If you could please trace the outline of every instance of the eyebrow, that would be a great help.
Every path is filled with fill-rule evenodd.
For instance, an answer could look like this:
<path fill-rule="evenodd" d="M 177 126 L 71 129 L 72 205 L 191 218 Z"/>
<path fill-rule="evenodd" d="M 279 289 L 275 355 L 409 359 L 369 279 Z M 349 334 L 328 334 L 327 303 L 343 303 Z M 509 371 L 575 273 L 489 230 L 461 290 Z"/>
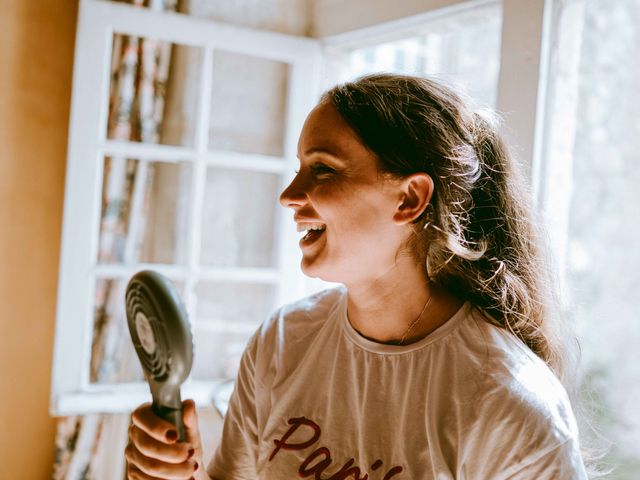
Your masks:
<path fill-rule="evenodd" d="M 331 150 L 330 150 L 326 148 L 318 147 L 314 147 L 309 149 L 304 153 L 305 156 L 309 156 L 313 154 L 324 154 L 332 157 L 338 160 L 339 160 L 339 156 Z M 298 157 L 299 159 L 299 154 Z"/>

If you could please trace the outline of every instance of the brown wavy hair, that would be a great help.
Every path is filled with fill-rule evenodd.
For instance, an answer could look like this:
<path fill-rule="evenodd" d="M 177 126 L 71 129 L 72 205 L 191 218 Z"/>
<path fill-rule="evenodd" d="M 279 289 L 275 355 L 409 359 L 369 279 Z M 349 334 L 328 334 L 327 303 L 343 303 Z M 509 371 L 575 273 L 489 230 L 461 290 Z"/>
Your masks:
<path fill-rule="evenodd" d="M 492 323 L 511 332 L 520 339 L 551 368 L 573 398 L 577 348 L 575 338 L 559 319 L 552 264 L 545 252 L 543 237 L 530 205 L 531 196 L 520 174 L 518 165 L 507 149 L 497 130 L 494 119 L 473 112 L 462 97 L 447 87 L 431 79 L 391 74 L 373 74 L 335 87 L 324 94 L 322 100 L 331 102 L 369 150 L 378 158 L 380 170 L 385 174 L 403 178 L 417 172 L 427 172 L 434 181 L 434 192 L 428 208 L 414 223 L 414 233 L 407 247 L 424 268 L 428 279 L 485 311 Z"/>

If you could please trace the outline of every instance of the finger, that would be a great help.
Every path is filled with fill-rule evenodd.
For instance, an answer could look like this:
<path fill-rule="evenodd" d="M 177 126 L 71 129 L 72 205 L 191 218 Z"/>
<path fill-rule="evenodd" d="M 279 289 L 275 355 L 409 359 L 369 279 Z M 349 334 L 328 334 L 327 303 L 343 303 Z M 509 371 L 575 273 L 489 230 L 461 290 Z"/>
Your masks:
<path fill-rule="evenodd" d="M 143 472 L 134 465 L 132 464 L 128 464 L 127 473 L 127 480 L 164 480 L 157 477 L 149 476 Z"/>
<path fill-rule="evenodd" d="M 187 480 L 191 478 L 196 470 L 199 468 L 199 465 L 195 460 L 191 459 L 185 462 L 178 464 L 167 463 L 153 458 L 149 458 L 145 456 L 131 443 L 125 449 L 125 457 L 130 466 L 133 466 L 145 474 L 153 478 L 180 480 Z"/>
<path fill-rule="evenodd" d="M 198 451 L 201 447 L 201 439 L 199 429 L 197 413 L 195 401 L 192 399 L 183 400 L 182 412 L 183 410 L 183 421 L 185 428 L 186 443 L 190 443 Z"/>
<path fill-rule="evenodd" d="M 133 424 L 158 441 L 168 444 L 172 444 L 177 441 L 178 435 L 176 428 L 174 425 L 158 416 L 152 411 L 151 403 L 145 403 L 137 408 L 132 414 L 131 417 Z"/>
<path fill-rule="evenodd" d="M 129 426 L 129 437 L 140 453 L 147 457 L 156 459 L 171 463 L 182 463 L 192 457 L 195 452 L 195 450 L 191 444 L 185 442 L 168 445 L 162 442 L 159 442 L 134 425 Z"/>
<path fill-rule="evenodd" d="M 134 465 L 129 464 L 127 471 L 127 480 L 166 480 L 166 479 L 154 476 L 148 475 L 139 469 Z M 190 476 L 190 480 L 194 479 Z"/>

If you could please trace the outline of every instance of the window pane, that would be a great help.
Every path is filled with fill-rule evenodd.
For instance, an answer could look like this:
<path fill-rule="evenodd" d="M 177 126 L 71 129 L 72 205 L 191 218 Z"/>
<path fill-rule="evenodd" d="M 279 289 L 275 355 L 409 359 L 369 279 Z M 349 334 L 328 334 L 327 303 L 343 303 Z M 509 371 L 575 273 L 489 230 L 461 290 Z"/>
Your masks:
<path fill-rule="evenodd" d="M 217 282 L 201 282 L 196 289 L 198 300 L 196 320 L 194 326 L 196 351 L 192 376 L 196 380 L 208 380 L 235 379 L 240 358 L 247 341 L 262 322 L 266 320 L 275 307 L 275 286 L 266 284 L 225 284 Z"/>
<path fill-rule="evenodd" d="M 640 158 L 638 112 L 640 108 L 640 29 L 640 4 L 633 0 L 611 2 L 588 0 L 586 4 L 579 81 L 579 97 L 573 165 L 573 183 L 569 228 L 568 282 L 582 339 L 587 378 L 602 403 L 603 414 L 599 425 L 614 443 L 610 463 L 618 466 L 617 478 L 636 479 L 640 466 L 640 413 L 637 400 L 640 396 L 640 386 L 637 362 L 629 360 L 640 344 L 640 313 L 636 299 L 640 286 L 640 257 L 636 251 L 640 234 L 640 215 L 637 205 L 637 187 L 640 183 Z"/>
<path fill-rule="evenodd" d="M 215 51 L 213 58 L 213 86 L 211 103 L 210 148 L 246 153 L 252 153 L 277 156 L 283 155 L 287 90 L 289 69 L 287 64 L 266 59 L 222 51 Z"/>
<path fill-rule="evenodd" d="M 502 18 L 501 3 L 440 17 L 414 28 L 402 35 L 398 34 L 394 40 L 370 43 L 347 51 L 337 52 L 330 52 L 334 58 L 331 63 L 340 63 L 338 59 L 341 55 L 348 64 L 337 80 L 346 80 L 370 73 L 379 72 L 390 72 L 422 76 L 426 75 L 435 76 L 465 93 L 477 104 L 491 107 L 495 106 L 500 62 L 500 49 Z"/>
<path fill-rule="evenodd" d="M 99 252 L 99 263 L 124 263 L 143 262 L 166 263 L 185 263 L 187 222 L 189 217 L 188 196 L 191 180 L 191 163 L 165 163 L 113 157 L 107 157 L 104 162 Z"/>
<path fill-rule="evenodd" d="M 584 401 L 588 404 L 596 403 L 598 414 L 593 420 L 597 429 L 613 445 L 605 463 L 616 468 L 614 477 L 621 480 L 637 478 L 640 467 L 640 388 L 637 352 L 640 341 L 640 310 L 636 300 L 640 285 L 640 256 L 637 252 L 640 223 L 636 188 L 640 182 L 640 160 L 638 111 L 640 107 L 640 4 L 635 0 L 610 1 L 586 0 L 582 2 L 567 2 L 567 7 L 560 11 L 555 70 L 550 90 L 552 98 L 547 130 L 547 162 L 543 167 L 543 196 L 558 257 L 565 260 L 566 289 L 570 310 L 566 313 L 577 325 L 582 348 Z"/>
<path fill-rule="evenodd" d="M 207 174 L 203 212 L 201 264 L 209 266 L 267 267 L 276 267 L 275 235 L 276 229 L 275 224 L 281 178 L 276 174 L 217 168 L 210 168 Z"/>
<path fill-rule="evenodd" d="M 265 320 L 274 307 L 275 293 L 275 285 L 264 284 L 224 283 L 214 282 L 201 282 L 196 289 L 198 304 L 196 316 L 196 322 L 212 322 L 223 323 L 231 327 L 237 326 L 252 332 Z"/>
<path fill-rule="evenodd" d="M 235 379 L 243 351 L 250 335 L 243 333 L 214 329 L 210 329 L 197 325 L 194 329 L 194 342 L 196 346 L 192 374 L 193 380 L 228 380 Z"/>
<path fill-rule="evenodd" d="M 155 39 L 116 34 L 113 36 L 112 51 L 109 116 L 106 137 L 111 140 L 115 140 L 190 146 L 194 146 L 196 126 L 193 119 L 197 118 L 198 93 L 200 82 L 200 71 L 204 52 L 199 48 L 173 44 Z"/>

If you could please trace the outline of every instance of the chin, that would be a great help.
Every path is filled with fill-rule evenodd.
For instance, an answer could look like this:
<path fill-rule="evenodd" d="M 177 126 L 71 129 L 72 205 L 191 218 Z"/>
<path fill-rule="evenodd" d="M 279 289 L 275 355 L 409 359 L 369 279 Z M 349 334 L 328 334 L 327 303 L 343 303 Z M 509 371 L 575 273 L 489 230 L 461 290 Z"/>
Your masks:
<path fill-rule="evenodd" d="M 306 263 L 303 258 L 300 268 L 303 274 L 311 278 L 317 278 L 325 282 L 346 284 L 348 280 L 346 275 L 341 271 L 336 268 L 331 268 L 326 265 L 319 265 Z"/>
<path fill-rule="evenodd" d="M 326 265 L 321 265 L 316 261 L 305 259 L 304 256 L 300 264 L 302 273 L 306 276 L 312 278 L 317 278 L 324 281 L 329 282 L 341 283 L 341 281 L 336 274 L 336 270 L 330 268 Z"/>
<path fill-rule="evenodd" d="M 302 273 L 308 277 L 315 278 L 319 278 L 323 279 L 321 276 L 321 269 L 317 268 L 314 264 L 303 257 L 301 261 L 300 266 Z"/>

